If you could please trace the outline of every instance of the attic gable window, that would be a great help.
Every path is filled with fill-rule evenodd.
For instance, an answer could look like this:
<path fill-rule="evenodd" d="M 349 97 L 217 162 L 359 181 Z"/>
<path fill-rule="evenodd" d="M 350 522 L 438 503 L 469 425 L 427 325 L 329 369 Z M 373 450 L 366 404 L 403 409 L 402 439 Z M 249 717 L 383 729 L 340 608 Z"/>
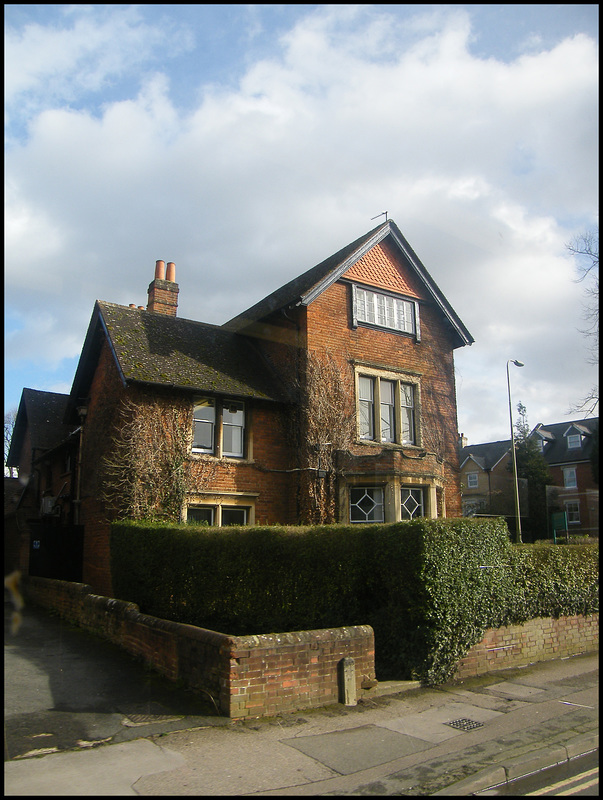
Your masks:
<path fill-rule="evenodd" d="M 420 341 L 420 332 L 418 303 L 392 294 L 362 288 L 353 284 L 353 324 L 355 328 L 360 324 L 390 330 L 416 336 L 416 341 Z"/>

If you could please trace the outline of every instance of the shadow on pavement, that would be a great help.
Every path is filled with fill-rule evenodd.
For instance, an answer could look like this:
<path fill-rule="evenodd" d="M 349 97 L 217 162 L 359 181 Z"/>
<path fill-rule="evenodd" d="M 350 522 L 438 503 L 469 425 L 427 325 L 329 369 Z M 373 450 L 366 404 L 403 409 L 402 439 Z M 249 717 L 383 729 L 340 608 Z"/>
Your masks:
<path fill-rule="evenodd" d="M 88 747 L 109 741 L 116 742 L 150 734 L 217 722 L 218 713 L 208 698 L 176 685 L 151 670 L 116 646 L 74 626 L 39 608 L 25 607 L 19 630 L 13 634 L 10 629 L 11 604 L 5 603 L 5 760 L 78 747 Z"/>

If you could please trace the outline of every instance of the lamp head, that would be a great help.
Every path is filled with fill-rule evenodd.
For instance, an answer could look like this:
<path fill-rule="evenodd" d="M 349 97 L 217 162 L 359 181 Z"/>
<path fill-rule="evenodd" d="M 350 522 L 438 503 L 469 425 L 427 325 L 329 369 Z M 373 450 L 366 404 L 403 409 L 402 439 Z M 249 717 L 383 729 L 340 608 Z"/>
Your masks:
<path fill-rule="evenodd" d="M 524 363 L 518 360 L 511 360 L 511 363 L 518 367 L 523 367 L 524 365 Z"/>

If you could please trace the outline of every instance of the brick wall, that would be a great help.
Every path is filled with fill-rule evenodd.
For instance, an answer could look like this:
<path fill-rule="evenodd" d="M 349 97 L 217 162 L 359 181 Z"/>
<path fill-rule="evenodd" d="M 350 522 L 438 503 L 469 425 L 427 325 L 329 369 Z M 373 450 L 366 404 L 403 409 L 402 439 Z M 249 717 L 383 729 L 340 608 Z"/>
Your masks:
<path fill-rule="evenodd" d="M 318 707 L 338 702 L 340 695 L 338 676 L 338 664 L 344 658 L 353 658 L 355 663 L 356 692 L 360 697 L 363 681 L 374 680 L 374 635 L 371 626 L 353 626 L 349 627 L 242 637 L 232 639 L 235 646 L 231 655 L 231 716 L 238 717 L 269 715 L 312 707 Z"/>
<path fill-rule="evenodd" d="M 489 629 L 481 642 L 473 646 L 464 658 L 460 660 L 455 677 L 460 679 L 479 675 L 492 670 L 523 666 L 533 662 L 559 658 L 598 650 L 598 614 L 590 616 L 563 616 L 558 619 L 548 618 L 532 619 L 521 625 L 506 626 L 496 629 Z"/>
<path fill-rule="evenodd" d="M 234 636 L 140 614 L 136 604 L 91 594 L 88 585 L 26 576 L 22 590 L 27 600 L 52 610 L 68 621 L 105 638 L 147 663 L 169 679 L 210 695 L 221 713 L 235 719 L 268 716 L 339 702 L 341 695 L 338 673 L 343 658 L 354 658 L 357 696 L 361 696 L 363 683 L 374 683 L 374 634 L 370 625 L 252 636 Z M 585 618 L 581 615 L 530 620 L 524 624 L 488 630 L 482 641 L 473 647 L 459 663 L 455 678 L 462 679 L 501 669 L 598 650 L 598 618 L 597 614 Z"/>
<path fill-rule="evenodd" d="M 398 473 L 407 477 L 429 476 L 445 487 L 446 516 L 460 516 L 462 512 L 458 452 L 458 432 L 452 339 L 439 311 L 427 302 L 421 304 L 421 341 L 417 343 L 413 337 L 361 326 L 354 329 L 351 323 L 351 286 L 344 283 L 335 283 L 320 295 L 306 310 L 308 349 L 319 351 L 325 347 L 342 362 L 349 364 L 347 377 L 350 394 L 354 396 L 353 363 L 367 363 L 376 368 L 391 368 L 420 376 L 420 407 L 416 410 L 420 429 L 420 445 L 427 453 L 426 457 L 412 461 L 412 451 Z M 366 454 L 373 458 L 375 469 L 379 471 L 376 455 L 386 461 L 390 458 L 388 450 L 374 445 L 359 444 L 351 449 L 355 456 Z"/>
<path fill-rule="evenodd" d="M 23 588 L 26 600 L 53 610 L 68 621 L 105 638 L 147 663 L 169 679 L 210 695 L 222 714 L 234 718 L 260 717 L 338 702 L 339 697 L 338 666 L 343 658 L 353 658 L 355 662 L 357 694 L 361 693 L 362 681 L 374 679 L 374 635 L 370 626 L 362 626 L 266 635 L 237 637 L 141 614 L 136 604 L 91 594 L 89 585 L 26 576 Z"/>

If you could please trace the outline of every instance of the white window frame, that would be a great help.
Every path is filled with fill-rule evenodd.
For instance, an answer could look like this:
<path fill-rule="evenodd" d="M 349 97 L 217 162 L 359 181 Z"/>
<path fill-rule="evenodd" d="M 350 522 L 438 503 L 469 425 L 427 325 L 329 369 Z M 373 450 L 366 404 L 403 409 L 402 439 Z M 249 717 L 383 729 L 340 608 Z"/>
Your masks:
<path fill-rule="evenodd" d="M 467 489 L 474 489 L 478 488 L 479 484 L 479 476 L 478 472 L 469 472 L 466 474 L 467 480 Z"/>
<path fill-rule="evenodd" d="M 375 437 L 375 380 L 374 376 L 364 375 L 358 375 L 358 434 L 360 439 L 364 440 L 373 441 Z"/>
<path fill-rule="evenodd" d="M 416 300 L 390 292 L 377 290 L 352 284 L 352 312 L 353 328 L 362 325 L 415 336 L 416 342 L 420 341 L 419 305 Z"/>
<path fill-rule="evenodd" d="M 216 440 L 216 402 L 214 398 L 200 398 L 195 403 L 193 409 L 193 436 L 191 448 L 193 453 L 213 454 L 215 452 Z M 195 445 L 195 434 L 197 425 L 209 430 L 209 436 L 205 437 L 212 442 L 209 447 Z"/>
<path fill-rule="evenodd" d="M 188 514 L 190 510 L 194 511 L 196 509 L 202 509 L 209 512 L 209 517 L 208 526 L 213 527 L 214 523 L 216 508 L 215 506 L 200 503 L 198 504 L 188 504 L 186 511 L 186 520 L 187 524 L 194 525 L 201 525 L 205 524 L 201 521 L 189 520 Z"/>
<path fill-rule="evenodd" d="M 244 403 L 237 401 L 224 401 L 221 406 L 222 416 L 222 455 L 228 457 L 243 458 L 245 453 L 245 408 Z M 232 437 L 232 443 L 235 443 L 234 432 L 237 431 L 241 446 L 237 449 L 233 448 L 227 450 L 225 444 L 226 439 L 225 434 L 227 428 L 231 433 Z M 236 417 L 238 421 L 231 420 L 230 417 Z"/>
<path fill-rule="evenodd" d="M 218 497 L 214 495 L 206 498 L 200 497 L 193 501 L 189 501 L 184 511 L 184 518 L 189 525 L 202 524 L 191 520 L 189 523 L 189 511 L 196 509 L 203 509 L 210 512 L 210 519 L 209 526 L 214 527 L 229 527 L 223 523 L 224 512 L 236 511 L 243 514 L 244 521 L 230 524 L 245 526 L 254 524 L 254 503 L 251 496 L 242 497 L 240 502 L 237 498 L 228 496 Z"/>
<path fill-rule="evenodd" d="M 578 485 L 577 482 L 577 470 L 575 466 L 571 467 L 566 467 L 562 468 L 563 475 L 564 481 L 564 488 L 571 489 L 576 489 Z"/>
<path fill-rule="evenodd" d="M 410 520 L 425 516 L 425 491 L 423 487 L 406 486 L 402 486 L 400 490 L 401 512 L 401 520 Z M 407 516 L 405 516 L 404 510 L 406 510 Z"/>
<path fill-rule="evenodd" d="M 357 524 L 383 523 L 385 520 L 385 494 L 383 486 L 375 486 L 351 485 L 349 488 L 349 513 L 350 523 Z M 363 511 L 359 504 L 366 497 L 370 497 L 373 503 L 373 508 L 368 512 Z M 364 514 L 364 519 L 354 519 L 353 507 L 359 510 L 360 514 Z M 376 510 L 380 518 L 370 519 L 367 516 Z M 360 496 L 353 503 L 353 498 L 356 493 Z M 362 496 L 359 492 L 363 492 Z"/>
<path fill-rule="evenodd" d="M 243 401 L 225 398 L 201 397 L 195 401 L 193 408 L 193 433 L 191 447 L 191 454 L 206 454 L 229 458 L 245 459 L 246 449 L 246 407 Z M 195 446 L 195 428 L 197 424 L 210 426 L 211 440 L 211 447 Z M 240 448 L 226 448 L 225 430 L 232 432 L 239 430 L 238 437 L 240 443 Z M 213 419 L 211 414 L 200 415 L 199 410 L 213 408 Z M 234 433 L 231 441 L 237 441 Z"/>
<path fill-rule="evenodd" d="M 566 514 L 567 521 L 568 525 L 578 525 L 581 523 L 580 512 L 580 503 L 576 499 L 571 501 L 565 501 L 564 505 Z"/>
<path fill-rule="evenodd" d="M 579 449 L 582 445 L 582 438 L 580 434 L 570 434 L 566 436 L 567 440 L 567 449 Z"/>
<path fill-rule="evenodd" d="M 417 378 L 403 374 L 379 371 L 358 365 L 356 369 L 357 418 L 358 422 L 357 434 L 359 441 L 412 446 L 418 446 L 420 441 L 419 422 L 420 396 L 420 386 Z M 394 426 L 393 435 L 385 436 L 382 425 L 384 406 L 390 411 L 390 403 L 383 403 L 381 397 L 382 382 L 393 385 L 394 409 Z M 365 381 L 369 381 L 372 388 L 370 395 L 360 387 L 367 386 Z M 406 398 L 410 394 L 412 404 L 408 405 Z M 368 425 L 364 424 L 368 417 Z M 410 430 L 410 436 L 405 434 Z"/>

